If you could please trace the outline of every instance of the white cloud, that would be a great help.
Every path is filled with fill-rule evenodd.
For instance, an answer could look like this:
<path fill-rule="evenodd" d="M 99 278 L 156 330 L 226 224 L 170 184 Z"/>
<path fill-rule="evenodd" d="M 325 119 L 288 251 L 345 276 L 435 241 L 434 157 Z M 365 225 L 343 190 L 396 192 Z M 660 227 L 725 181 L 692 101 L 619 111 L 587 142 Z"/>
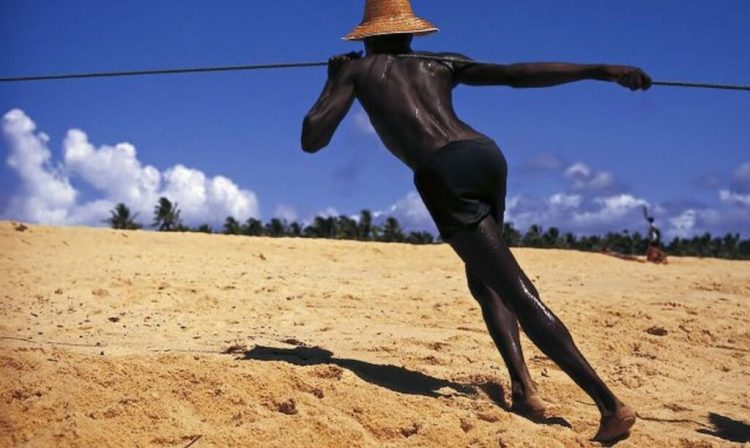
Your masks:
<path fill-rule="evenodd" d="M 328 207 L 323 210 L 322 210 L 315 214 L 315 216 L 318 216 L 326 218 L 329 217 L 338 217 L 341 215 L 337 209 L 333 207 Z"/>
<path fill-rule="evenodd" d="M 556 193 L 544 199 L 516 196 L 507 201 L 506 221 L 512 222 L 517 229 L 524 231 L 533 224 L 538 224 L 545 228 L 554 226 L 566 231 L 577 233 L 597 233 L 609 231 L 619 231 L 625 228 L 631 228 L 643 225 L 643 218 L 640 210 L 643 205 L 648 205 L 647 201 L 625 194 L 590 199 L 580 195 L 570 195 L 562 193 Z"/>
<path fill-rule="evenodd" d="M 729 205 L 738 205 L 750 207 L 750 194 L 745 194 L 745 195 L 727 190 L 719 190 L 719 197 L 722 202 Z"/>
<path fill-rule="evenodd" d="M 424 222 L 431 219 L 428 211 L 421 198 L 417 192 L 411 190 L 407 195 L 400 199 L 388 209 L 388 213 L 395 216 L 399 216 L 407 220 L 417 222 Z"/>
<path fill-rule="evenodd" d="M 121 143 L 114 146 L 105 145 L 97 149 L 88 141 L 88 137 L 82 130 L 73 129 L 68 132 L 63 144 L 65 169 L 70 176 L 78 176 L 88 184 L 101 192 L 106 197 L 113 201 L 136 204 L 144 202 L 153 203 L 158 199 L 158 191 L 161 179 L 161 175 L 157 169 L 151 166 L 143 167 L 138 160 L 135 147 L 128 143 Z"/>
<path fill-rule="evenodd" d="M 34 222 L 44 222 L 54 224 L 61 224 L 67 221 L 69 209 L 75 204 L 77 193 L 60 168 L 51 165 L 51 153 L 47 146 L 49 137 L 43 133 L 36 131 L 36 124 L 19 109 L 14 109 L 4 115 L 2 128 L 9 144 L 9 154 L 6 160 L 8 165 L 18 173 L 23 185 L 22 197 L 15 197 L 11 199 L 9 210 L 12 214 Z"/>
<path fill-rule="evenodd" d="M 691 208 L 683 210 L 674 216 L 668 219 L 669 225 L 666 233 L 669 239 L 676 237 L 687 238 L 706 233 L 711 233 L 715 236 L 720 236 L 729 233 L 736 233 L 743 228 L 747 229 L 750 224 L 750 214 L 743 210 L 731 207 L 729 208 Z M 743 233 L 744 238 L 748 237 L 748 233 Z"/>
<path fill-rule="evenodd" d="M 693 234 L 695 229 L 697 219 L 697 215 L 696 211 L 692 209 L 688 209 L 676 216 L 669 219 L 668 221 L 670 225 L 670 234 L 675 237 L 679 237 L 683 238 Z"/>
<path fill-rule="evenodd" d="M 437 235 L 438 231 L 427 209 L 417 191 L 411 191 L 401 198 L 384 212 L 376 212 L 375 216 L 385 218 L 392 216 L 398 219 L 404 230 L 411 231 L 427 231 Z"/>
<path fill-rule="evenodd" d="M 223 220 L 227 216 L 232 216 L 243 221 L 250 217 L 258 217 L 258 204 L 255 194 L 246 190 L 242 190 L 228 178 L 221 176 L 209 178 L 201 171 L 178 164 L 163 173 L 164 185 L 162 195 L 179 204 L 185 217 L 202 217 L 201 221 L 212 222 Z"/>
<path fill-rule="evenodd" d="M 298 214 L 296 210 L 292 207 L 284 204 L 277 205 L 273 214 L 273 217 L 278 218 L 285 221 L 290 223 L 296 221 L 298 218 Z"/>
<path fill-rule="evenodd" d="M 408 232 L 413 231 L 428 231 L 437 237 L 438 231 L 429 213 L 419 195 L 416 191 L 410 191 L 390 206 L 383 209 L 371 211 L 374 224 L 380 225 L 389 217 L 393 217 L 397 219 L 404 230 Z M 353 219 L 358 222 L 360 218 L 359 213 L 355 216 L 349 216 Z"/>
<path fill-rule="evenodd" d="M 591 193 L 599 193 L 612 192 L 616 185 L 615 178 L 611 173 L 604 171 L 594 172 L 585 164 L 578 162 L 568 167 L 565 171 L 565 176 L 571 183 L 571 188 L 575 191 L 583 191 Z"/>
<path fill-rule="evenodd" d="M 578 178 L 583 178 L 590 177 L 591 171 L 588 166 L 584 164 L 579 162 L 572 165 L 567 168 L 565 172 L 566 177 L 573 179 Z"/>
<path fill-rule="evenodd" d="M 21 190 L 11 199 L 9 208 L 3 213 L 8 218 L 40 223 L 100 225 L 117 202 L 123 202 L 139 215 L 141 221 L 147 225 L 155 204 L 160 196 L 165 196 L 179 205 L 184 220 L 189 224 L 211 223 L 218 224 L 230 215 L 240 220 L 259 216 L 258 197 L 251 191 L 242 189 L 229 179 L 222 176 L 208 177 L 202 172 L 179 164 L 162 172 L 152 166 L 144 165 L 138 160 L 136 148 L 128 143 L 95 147 L 83 131 L 76 129 L 69 130 L 63 144 L 63 161 L 56 167 L 51 164 L 52 155 L 47 146 L 49 138 L 36 130 L 36 125 L 22 110 L 14 109 L 3 116 L 3 132 L 9 143 L 8 165 L 17 172 L 21 180 Z M 79 180 L 96 192 L 96 198 L 86 202 L 79 202 L 80 193 L 71 185 L 71 179 Z"/>
<path fill-rule="evenodd" d="M 569 195 L 561 193 L 552 195 L 549 199 L 549 202 L 552 207 L 558 209 L 564 210 L 569 209 L 573 209 L 577 208 L 581 205 L 583 197 L 579 195 Z"/>
<path fill-rule="evenodd" d="M 599 207 L 597 209 L 573 214 L 573 222 L 582 227 L 592 226 L 601 224 L 608 225 L 613 224 L 632 214 L 636 209 L 640 214 L 640 207 L 649 205 L 645 200 L 639 199 L 627 194 L 616 195 L 618 196 L 596 198 L 592 201 Z"/>
<path fill-rule="evenodd" d="M 732 176 L 730 186 L 732 191 L 740 193 L 750 193 L 750 162 L 740 165 L 734 172 Z"/>

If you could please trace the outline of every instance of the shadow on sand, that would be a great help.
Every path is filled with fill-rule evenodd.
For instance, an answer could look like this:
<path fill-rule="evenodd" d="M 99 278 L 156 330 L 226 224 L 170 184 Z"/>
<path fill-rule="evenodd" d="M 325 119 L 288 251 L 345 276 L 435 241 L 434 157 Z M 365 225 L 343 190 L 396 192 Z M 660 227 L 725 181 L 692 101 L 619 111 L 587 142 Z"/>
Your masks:
<path fill-rule="evenodd" d="M 713 429 L 698 429 L 697 432 L 710 435 L 721 438 L 728 441 L 742 443 L 750 442 L 750 425 L 737 420 L 711 412 L 708 416 L 709 422 L 713 425 Z"/>
<path fill-rule="evenodd" d="M 504 391 L 501 385 L 495 382 L 484 382 L 473 384 L 460 383 L 434 377 L 399 366 L 376 364 L 353 359 L 335 357 L 331 351 L 318 347 L 310 347 L 301 345 L 291 349 L 261 346 L 256 346 L 249 350 L 239 353 L 244 360 L 272 361 L 283 361 L 300 366 L 323 365 L 334 365 L 349 370 L 362 379 L 372 384 L 400 393 L 433 397 L 459 395 L 474 397 L 480 390 L 501 408 L 508 411 L 510 407 L 504 398 Z M 559 425 L 571 428 L 570 423 L 559 417 L 532 419 L 537 423 L 552 425 Z M 453 389 L 454 393 L 443 390 L 445 388 Z"/>
<path fill-rule="evenodd" d="M 434 397 L 449 395 L 438 391 L 447 387 L 462 395 L 475 395 L 477 391 L 476 386 L 463 384 L 437 378 L 404 368 L 392 365 L 381 365 L 353 359 L 339 358 L 334 357 L 331 351 L 318 347 L 310 347 L 300 346 L 290 349 L 260 346 L 256 346 L 250 350 L 244 353 L 242 359 L 249 360 L 274 361 L 283 361 L 300 366 L 321 365 L 335 365 L 349 370 L 362 379 L 373 384 L 401 393 Z"/>

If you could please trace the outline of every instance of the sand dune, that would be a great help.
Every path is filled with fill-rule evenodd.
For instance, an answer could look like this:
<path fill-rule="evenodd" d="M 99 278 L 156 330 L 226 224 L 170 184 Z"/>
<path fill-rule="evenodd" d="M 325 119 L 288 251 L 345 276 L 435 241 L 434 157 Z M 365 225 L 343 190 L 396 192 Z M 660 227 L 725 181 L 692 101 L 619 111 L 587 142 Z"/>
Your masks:
<path fill-rule="evenodd" d="M 587 447 L 599 421 L 594 404 L 554 365 L 524 339 L 526 358 L 544 399 L 554 404 L 555 418 L 543 425 L 508 412 L 509 384 L 505 370 L 464 283 L 462 264 L 447 246 L 416 246 L 303 239 L 276 239 L 36 226 L 23 227 L 0 221 L 0 446 L 115 446 L 384 447 Z M 748 445 L 750 438 L 750 263 L 707 259 L 673 258 L 667 267 L 629 262 L 597 254 L 568 251 L 519 249 L 514 251 L 550 307 L 565 321 L 580 347 L 601 375 L 641 416 L 631 436 L 617 447 L 703 447 Z"/>

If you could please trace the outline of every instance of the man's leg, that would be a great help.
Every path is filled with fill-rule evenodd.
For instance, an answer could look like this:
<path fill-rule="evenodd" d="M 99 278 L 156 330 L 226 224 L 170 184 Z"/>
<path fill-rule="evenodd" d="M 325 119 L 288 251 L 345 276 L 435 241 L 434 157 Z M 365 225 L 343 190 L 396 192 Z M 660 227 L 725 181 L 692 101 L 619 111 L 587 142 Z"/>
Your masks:
<path fill-rule="evenodd" d="M 521 326 L 532 341 L 551 359 L 557 364 L 593 399 L 602 415 L 601 426 L 595 438 L 599 440 L 610 440 L 624 435 L 636 420 L 632 411 L 619 401 L 598 376 L 574 344 L 573 339 L 564 325 L 541 301 L 538 293 L 533 285 L 523 272 L 502 238 L 497 224 L 492 217 L 487 217 L 475 227 L 457 232 L 449 238 L 449 243 L 465 263 L 470 271 L 501 296 L 515 313 Z"/>
<path fill-rule="evenodd" d="M 466 272 L 470 291 L 480 305 L 487 328 L 507 367 L 511 381 L 512 403 L 512 411 L 534 417 L 542 417 L 546 408 L 545 404 L 538 396 L 524 359 L 520 341 L 518 322 L 514 312 L 509 309 L 496 292 L 487 286 L 467 268 Z"/>

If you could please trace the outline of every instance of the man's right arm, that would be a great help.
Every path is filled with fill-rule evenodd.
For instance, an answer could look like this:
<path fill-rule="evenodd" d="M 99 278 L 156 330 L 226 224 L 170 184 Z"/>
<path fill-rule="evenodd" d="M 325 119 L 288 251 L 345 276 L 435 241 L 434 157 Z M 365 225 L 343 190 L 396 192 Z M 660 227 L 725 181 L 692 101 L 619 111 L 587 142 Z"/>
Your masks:
<path fill-rule="evenodd" d="M 353 81 L 346 71 L 345 65 L 349 61 L 360 57 L 359 53 L 350 53 L 345 55 L 335 56 L 329 60 L 328 73 L 328 79 L 322 93 L 304 119 L 301 140 L 301 145 L 304 151 L 312 153 L 318 151 L 329 143 L 336 129 L 350 108 L 355 98 Z"/>
<path fill-rule="evenodd" d="M 615 82 L 632 90 L 647 89 L 651 86 L 651 78 L 638 67 L 598 64 L 580 64 L 543 62 L 541 63 L 524 63 L 504 65 L 499 64 L 471 63 L 455 70 L 454 75 L 458 83 L 477 86 L 496 85 L 505 85 L 518 88 L 546 87 L 584 80 L 597 80 Z"/>

